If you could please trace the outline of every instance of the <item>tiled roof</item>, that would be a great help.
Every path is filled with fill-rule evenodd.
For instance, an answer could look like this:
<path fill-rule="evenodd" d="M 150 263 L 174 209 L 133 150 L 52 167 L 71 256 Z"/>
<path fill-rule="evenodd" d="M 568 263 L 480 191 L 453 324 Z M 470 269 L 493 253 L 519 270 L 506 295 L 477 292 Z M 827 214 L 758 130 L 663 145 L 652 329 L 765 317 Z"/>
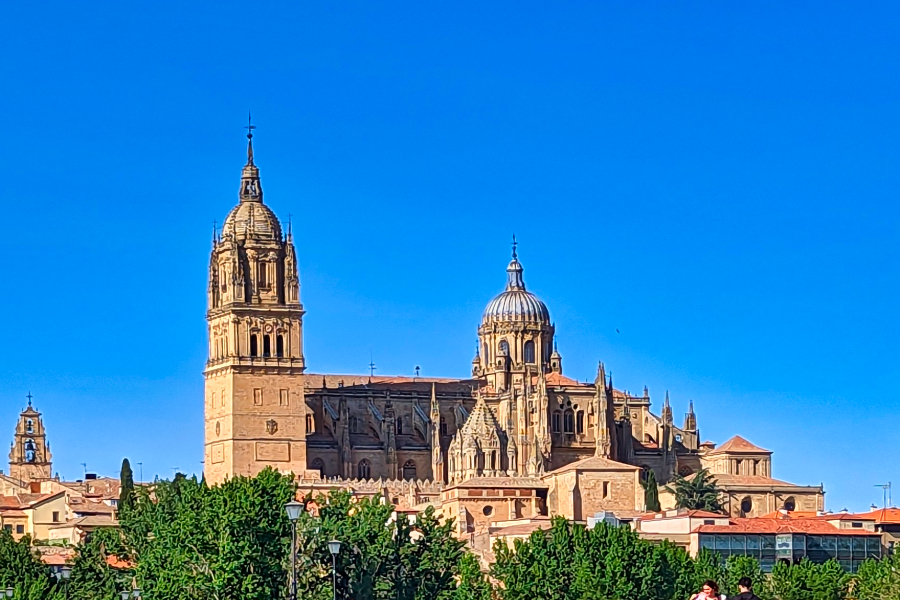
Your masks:
<path fill-rule="evenodd" d="M 552 372 L 545 376 L 545 381 L 548 386 L 587 386 L 590 384 L 580 383 L 576 380 L 564 376 L 560 373 Z"/>
<path fill-rule="evenodd" d="M 736 435 L 717 448 L 709 452 L 709 454 L 729 453 L 772 454 L 772 452 L 755 445 L 740 436 Z"/>
<path fill-rule="evenodd" d="M 50 527 L 50 529 L 59 529 L 73 527 L 118 527 L 119 523 L 111 518 L 99 516 L 85 516 L 87 517 L 76 518 L 60 524 Z"/>
<path fill-rule="evenodd" d="M 777 519 L 784 520 L 810 518 L 817 518 L 820 513 L 813 511 L 790 511 L 778 510 L 756 517 L 760 518 Z"/>
<path fill-rule="evenodd" d="M 537 530 L 545 530 L 552 527 L 552 522 L 549 518 L 539 520 L 533 519 L 526 523 L 515 524 L 490 530 L 491 536 L 515 536 L 528 535 Z"/>
<path fill-rule="evenodd" d="M 432 384 L 439 384 L 438 392 L 450 390 L 454 392 L 469 391 L 473 386 L 478 387 L 477 382 L 465 379 L 421 377 L 389 376 L 352 375 L 330 374 L 307 374 L 305 378 L 305 387 L 310 390 L 320 390 L 326 386 L 331 389 L 361 386 L 369 388 L 381 388 L 397 386 L 401 386 L 406 389 L 430 392 Z"/>
<path fill-rule="evenodd" d="M 862 520 L 875 520 L 877 524 L 887 523 L 896 524 L 900 524 L 900 508 L 884 508 L 882 509 L 878 509 L 868 513 L 864 513 L 853 515 L 856 518 Z"/>
<path fill-rule="evenodd" d="M 500 488 L 515 489 L 519 488 L 538 489 L 546 489 L 548 485 L 539 479 L 524 477 L 475 477 L 462 482 L 450 485 L 443 490 L 462 488 Z"/>
<path fill-rule="evenodd" d="M 806 488 L 819 488 L 819 486 L 802 486 L 795 484 L 762 476 L 739 475 L 723 474 L 712 474 L 720 487 L 728 488 L 757 487 L 783 487 Z"/>
<path fill-rule="evenodd" d="M 817 519 L 800 519 L 784 520 L 757 518 L 734 518 L 731 525 L 702 525 L 695 529 L 695 532 L 704 533 L 717 533 L 779 534 L 798 533 L 828 535 L 880 535 L 876 533 L 858 529 L 840 529 L 825 521 Z"/>
<path fill-rule="evenodd" d="M 544 476 L 561 473 L 573 470 L 594 471 L 640 471 L 639 467 L 596 456 L 583 459 L 566 465 L 548 473 Z"/>
<path fill-rule="evenodd" d="M 729 518 L 727 515 L 699 510 L 692 510 L 678 509 L 674 511 L 666 511 L 659 513 L 649 513 L 641 516 L 639 520 L 648 520 L 674 518 L 689 518 L 718 519 Z"/>

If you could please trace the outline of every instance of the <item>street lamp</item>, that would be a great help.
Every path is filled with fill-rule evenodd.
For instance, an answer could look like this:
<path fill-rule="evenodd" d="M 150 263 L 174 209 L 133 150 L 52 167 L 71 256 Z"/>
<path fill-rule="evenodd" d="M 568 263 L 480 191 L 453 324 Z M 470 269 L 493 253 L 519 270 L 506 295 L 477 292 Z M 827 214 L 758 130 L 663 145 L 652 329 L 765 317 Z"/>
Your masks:
<path fill-rule="evenodd" d="M 121 600 L 129 600 L 131 594 L 129 590 L 124 590 L 120 592 L 120 594 Z"/>
<path fill-rule="evenodd" d="M 13 594 L 14 594 L 14 590 L 12 587 L 8 587 L 7 589 L 6 587 L 5 594 L 6 598 L 12 598 Z"/>
<path fill-rule="evenodd" d="M 297 543 L 297 522 L 304 509 L 304 505 L 296 500 L 292 500 L 285 505 L 285 510 L 288 518 L 291 523 L 291 530 L 292 536 L 290 557 L 291 559 L 291 600 L 296 600 L 297 590 L 297 567 L 296 563 Z"/>
<path fill-rule="evenodd" d="M 333 562 L 333 599 L 337 600 L 337 591 L 336 568 L 336 558 L 339 552 L 340 552 L 341 542 L 333 539 L 328 542 L 328 549 L 332 556 Z"/>
<path fill-rule="evenodd" d="M 132 590 L 132 597 L 136 600 L 140 600 L 141 596 L 141 590 L 140 588 L 136 588 Z"/>
<path fill-rule="evenodd" d="M 68 582 L 71 575 L 71 568 L 64 565 L 55 573 L 57 580 L 62 583 L 65 597 L 68 598 Z M 8 596 L 11 597 L 8 589 L 7 591 Z"/>

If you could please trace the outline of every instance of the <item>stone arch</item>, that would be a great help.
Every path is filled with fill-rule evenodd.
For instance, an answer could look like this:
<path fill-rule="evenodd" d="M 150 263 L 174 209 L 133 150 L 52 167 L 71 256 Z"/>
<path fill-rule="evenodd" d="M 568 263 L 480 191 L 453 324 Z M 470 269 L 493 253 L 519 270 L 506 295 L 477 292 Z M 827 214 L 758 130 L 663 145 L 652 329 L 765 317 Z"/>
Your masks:
<path fill-rule="evenodd" d="M 417 468 L 416 464 L 414 460 L 410 459 L 405 462 L 402 468 L 402 479 L 411 481 L 415 480 L 417 476 Z"/>
<path fill-rule="evenodd" d="M 371 464 L 367 459 L 363 459 L 358 462 L 357 468 L 357 475 L 359 479 L 366 480 L 370 479 L 371 475 Z"/>

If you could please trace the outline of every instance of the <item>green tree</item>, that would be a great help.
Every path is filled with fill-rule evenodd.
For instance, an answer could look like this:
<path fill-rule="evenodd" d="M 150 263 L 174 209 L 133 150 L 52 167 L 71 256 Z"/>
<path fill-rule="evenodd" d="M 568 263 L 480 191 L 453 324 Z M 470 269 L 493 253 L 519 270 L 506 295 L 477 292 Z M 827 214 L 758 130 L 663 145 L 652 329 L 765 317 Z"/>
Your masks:
<path fill-rule="evenodd" d="M 535 531 L 526 541 L 516 541 L 512 548 L 500 542 L 495 545 L 494 552 L 496 560 L 491 569 L 491 576 L 498 581 L 498 594 L 506 600 L 615 600 L 627 598 L 657 598 L 664 599 L 689 597 L 696 583 L 691 560 L 684 551 L 668 543 L 656 545 L 642 539 L 628 527 L 617 527 L 602 523 L 589 530 L 584 526 L 557 517 L 548 531 Z"/>
<path fill-rule="evenodd" d="M 859 600 L 895 600 L 900 598 L 900 552 L 896 552 L 892 555 L 880 560 L 867 560 L 859 568 L 853 589 L 855 598 Z"/>
<path fill-rule="evenodd" d="M 642 483 L 645 491 L 645 502 L 646 510 L 650 512 L 659 512 L 661 508 L 659 500 L 658 486 L 654 471 L 650 468 L 645 479 Z"/>
<path fill-rule="evenodd" d="M 117 600 L 119 591 L 130 588 L 131 572 L 113 569 L 107 560 L 110 555 L 119 556 L 123 553 L 121 533 L 117 530 L 112 528 L 104 528 L 95 531 L 77 547 L 70 579 L 68 583 L 71 597 L 87 600 Z"/>
<path fill-rule="evenodd" d="M 815 564 L 804 558 L 800 563 L 792 565 L 780 563 L 776 564 L 772 572 L 770 581 L 772 595 L 779 600 L 843 600 L 848 597 L 852 578 L 836 561 L 832 560 L 822 564 Z"/>
<path fill-rule="evenodd" d="M 666 487 L 667 491 L 674 494 L 676 507 L 693 510 L 703 510 L 713 512 L 723 512 L 720 500 L 720 493 L 715 479 L 706 469 L 702 469 L 693 476 L 687 478 L 676 475 L 674 482 L 674 487 Z"/>
<path fill-rule="evenodd" d="M 725 565 L 725 579 L 719 580 L 721 591 L 729 597 L 739 594 L 738 581 L 743 577 L 749 577 L 753 583 L 753 592 L 761 598 L 768 598 L 770 595 L 767 589 L 768 580 L 762 571 L 759 563 L 754 557 L 733 555 L 728 558 Z"/>
<path fill-rule="evenodd" d="M 460 559 L 458 567 L 458 584 L 451 597 L 450 600 L 492 600 L 492 587 L 484 572 L 482 572 L 478 559 L 474 555 L 469 552 L 465 552 Z"/>
<path fill-rule="evenodd" d="M 132 504 L 134 492 L 133 472 L 128 459 L 124 458 L 122 462 L 120 473 L 120 489 L 118 505 L 120 512 L 129 510 Z"/>
<path fill-rule="evenodd" d="M 55 599 L 61 597 L 56 587 L 54 579 L 49 568 L 41 562 L 38 551 L 32 546 L 30 537 L 26 535 L 18 541 L 14 540 L 11 533 L 7 530 L 0 528 L 0 589 L 14 588 L 16 599 L 39 600 Z"/>

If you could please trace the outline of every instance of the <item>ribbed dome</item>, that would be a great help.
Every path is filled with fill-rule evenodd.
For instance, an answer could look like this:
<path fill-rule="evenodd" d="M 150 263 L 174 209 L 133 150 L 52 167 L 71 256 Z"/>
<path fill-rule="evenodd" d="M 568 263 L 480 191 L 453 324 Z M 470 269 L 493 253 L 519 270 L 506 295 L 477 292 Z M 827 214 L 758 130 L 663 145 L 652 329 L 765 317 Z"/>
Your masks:
<path fill-rule="evenodd" d="M 263 202 L 263 194 L 258 167 L 255 166 L 253 157 L 252 134 L 248 134 L 247 164 L 242 168 L 241 184 L 239 194 L 240 202 L 229 213 L 223 226 L 223 235 L 230 235 L 235 238 L 242 238 L 248 233 L 260 240 L 271 241 L 281 241 L 282 237 L 280 223 L 275 215 Z"/>
<path fill-rule="evenodd" d="M 280 241 L 282 236 L 280 224 L 274 213 L 265 205 L 261 202 L 254 202 L 242 201 L 230 211 L 223 226 L 223 234 L 231 234 L 237 238 L 243 238 L 248 231 L 260 239 Z"/>
<path fill-rule="evenodd" d="M 507 268 L 508 278 L 506 290 L 491 301 L 483 313 L 482 325 L 494 322 L 509 322 L 550 323 L 549 311 L 544 303 L 532 294 L 526 291 L 522 275 L 523 269 L 518 260 L 514 248 L 512 260 Z"/>

